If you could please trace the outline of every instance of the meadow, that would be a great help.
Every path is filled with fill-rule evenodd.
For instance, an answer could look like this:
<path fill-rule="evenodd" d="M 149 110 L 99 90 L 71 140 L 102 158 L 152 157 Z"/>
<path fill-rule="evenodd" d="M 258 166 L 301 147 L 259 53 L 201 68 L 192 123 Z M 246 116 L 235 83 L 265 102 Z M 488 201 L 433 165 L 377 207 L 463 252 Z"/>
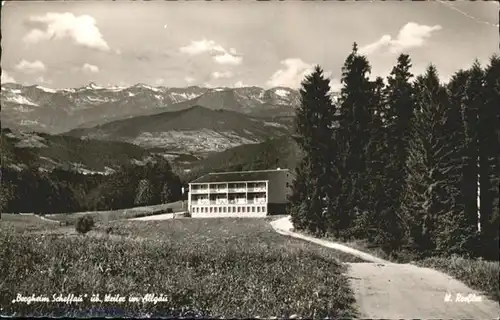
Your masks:
<path fill-rule="evenodd" d="M 116 210 L 108 211 L 97 211 L 85 212 L 71 213 L 49 214 L 45 216 L 47 219 L 63 222 L 64 224 L 73 225 L 80 216 L 84 215 L 89 215 L 97 222 L 105 223 L 116 220 L 121 220 L 156 215 L 167 213 L 167 210 L 170 209 L 174 212 L 181 212 L 187 208 L 187 201 L 178 201 L 172 203 L 148 206 Z"/>
<path fill-rule="evenodd" d="M 345 275 L 346 269 L 340 262 L 359 262 L 359 258 L 279 235 L 269 226 L 268 219 L 229 218 L 221 219 L 178 219 L 163 221 L 136 221 L 118 220 L 105 223 L 99 220 L 94 230 L 84 235 L 78 234 L 72 229 L 31 216 L 30 227 L 22 230 L 20 221 L 14 222 L 9 219 L 0 218 L 0 300 L 1 314 L 19 316 L 135 316 L 140 317 L 161 316 L 208 317 L 240 318 L 245 317 L 351 317 L 355 315 L 354 298 Z M 19 293 L 25 296 L 46 295 L 50 300 L 54 294 L 82 296 L 82 301 L 73 303 L 55 302 L 11 303 Z M 122 302 L 91 302 L 89 298 L 98 293 L 102 301 L 106 294 L 124 297 Z M 151 298 L 135 301 L 128 300 L 131 296 L 143 298 L 148 294 L 162 298 L 155 304 Z"/>

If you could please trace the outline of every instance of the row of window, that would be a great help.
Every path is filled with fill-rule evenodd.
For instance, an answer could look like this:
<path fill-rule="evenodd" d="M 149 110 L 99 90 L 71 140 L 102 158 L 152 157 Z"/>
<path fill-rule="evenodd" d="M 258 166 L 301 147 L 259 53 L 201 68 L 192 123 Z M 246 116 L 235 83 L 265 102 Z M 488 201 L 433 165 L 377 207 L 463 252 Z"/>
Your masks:
<path fill-rule="evenodd" d="M 266 211 L 266 207 L 264 206 L 236 206 L 238 207 L 232 206 L 228 206 L 230 207 L 193 207 L 192 210 L 193 213 L 257 213 L 255 212 L 260 213 L 260 212 L 265 213 Z"/>

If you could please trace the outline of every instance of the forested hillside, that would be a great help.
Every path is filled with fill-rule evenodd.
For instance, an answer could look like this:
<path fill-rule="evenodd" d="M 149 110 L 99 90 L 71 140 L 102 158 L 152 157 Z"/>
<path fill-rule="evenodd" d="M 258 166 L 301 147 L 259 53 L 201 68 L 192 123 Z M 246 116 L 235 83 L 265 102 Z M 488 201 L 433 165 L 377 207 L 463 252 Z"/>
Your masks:
<path fill-rule="evenodd" d="M 370 79 L 371 64 L 355 44 L 342 69 L 342 90 L 337 104 L 329 98 L 329 81 L 319 66 L 303 81 L 301 92 L 302 104 L 296 115 L 297 130 L 296 139 L 305 156 L 299 165 L 291 199 L 291 215 L 296 228 L 319 234 L 330 234 L 339 239 L 366 239 L 390 252 L 405 252 L 411 256 L 420 257 L 455 254 L 498 259 L 499 188 L 500 130 L 500 58 L 494 55 L 486 67 L 474 62 L 468 70 L 459 70 L 446 85 L 441 82 L 436 68 L 430 64 L 423 75 L 414 76 L 411 72 L 411 60 L 409 55 L 401 54 L 387 79 Z M 480 196 L 477 188 L 480 184 Z"/>
<path fill-rule="evenodd" d="M 180 180 L 172 171 L 169 162 L 162 157 L 156 156 L 141 148 L 127 143 L 106 142 L 43 134 L 14 132 L 3 128 L 1 137 L 2 155 L 0 212 L 26 212 L 51 213 L 117 209 L 143 205 L 153 205 L 178 200 L 180 196 Z"/>

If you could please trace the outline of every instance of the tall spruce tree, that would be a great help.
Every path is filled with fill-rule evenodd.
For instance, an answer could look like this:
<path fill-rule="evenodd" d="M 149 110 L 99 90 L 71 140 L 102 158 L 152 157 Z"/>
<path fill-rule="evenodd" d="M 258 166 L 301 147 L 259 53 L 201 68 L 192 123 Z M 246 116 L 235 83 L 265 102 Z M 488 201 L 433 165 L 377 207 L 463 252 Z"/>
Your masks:
<path fill-rule="evenodd" d="M 408 229 L 410 242 L 421 255 L 429 255 L 435 252 L 442 254 L 459 253 L 466 253 L 470 251 L 474 235 L 461 203 L 462 163 L 463 149 L 456 133 L 457 127 L 456 123 L 460 123 L 460 112 L 458 108 L 452 107 L 445 88 L 440 85 L 437 70 L 431 64 L 423 76 L 418 77 L 415 86 L 415 114 L 411 134 L 409 154 L 407 162 L 407 177 L 403 201 Z"/>
<path fill-rule="evenodd" d="M 479 128 L 478 132 L 479 144 L 480 190 L 480 220 L 482 243 L 485 255 L 489 259 L 494 259 L 498 261 L 499 255 L 498 247 L 499 239 L 499 233 L 498 229 L 499 221 L 499 195 L 500 173 L 500 56 L 493 56 L 485 71 L 485 81 L 483 93 L 484 102 L 479 109 Z"/>
<path fill-rule="evenodd" d="M 301 98 L 301 105 L 296 112 L 296 141 L 304 153 L 305 158 L 296 173 L 297 177 L 293 186 L 292 202 L 292 221 L 297 223 L 297 227 L 304 228 L 316 233 L 322 233 L 326 231 L 327 213 L 327 194 L 332 194 L 331 190 L 335 184 L 331 176 L 332 169 L 330 165 L 332 157 L 331 143 L 334 127 L 335 111 L 331 100 L 329 80 L 323 74 L 323 70 L 317 65 L 313 72 L 304 79 L 300 92 Z"/>
<path fill-rule="evenodd" d="M 371 84 L 371 88 L 370 103 L 368 109 L 371 113 L 369 128 L 369 138 L 366 150 L 366 172 L 365 179 L 368 187 L 366 195 L 365 193 L 366 203 L 365 210 L 358 216 L 355 222 L 354 236 L 366 238 L 370 241 L 384 246 L 391 241 L 386 231 L 387 221 L 383 221 L 383 215 L 389 207 L 387 195 L 387 189 L 391 187 L 387 182 L 387 137 L 385 128 L 384 99 L 384 83 L 382 77 L 377 77 Z"/>
<path fill-rule="evenodd" d="M 370 140 L 370 128 L 373 113 L 371 109 L 373 86 L 369 79 L 371 68 L 367 59 L 358 53 L 357 43 L 354 43 L 352 51 L 347 58 L 342 69 L 342 87 L 339 99 L 340 105 L 339 126 L 337 138 L 339 142 L 339 154 L 341 158 L 342 192 L 343 197 L 341 207 L 343 220 L 342 229 L 351 229 L 354 220 L 369 209 L 369 201 L 367 197 L 369 193 L 369 183 L 367 175 L 367 151 Z"/>
<path fill-rule="evenodd" d="M 381 220 L 385 221 L 386 232 L 390 238 L 391 249 L 395 249 L 402 244 L 403 236 L 401 210 L 402 193 L 404 188 L 406 172 L 405 174 L 405 167 L 408 156 L 409 141 L 411 121 L 413 116 L 414 108 L 413 88 L 411 82 L 413 75 L 410 71 L 412 66 L 410 57 L 406 54 L 401 54 L 387 79 L 387 86 L 385 89 L 385 99 L 384 110 L 386 151 L 387 155 L 385 161 L 387 167 L 385 184 L 386 190 L 387 206 L 383 217 Z"/>
<path fill-rule="evenodd" d="M 462 115 L 461 121 L 463 129 L 462 134 L 464 156 L 463 159 L 462 182 L 462 190 L 461 201 L 464 206 L 465 213 L 468 218 L 471 225 L 477 231 L 478 220 L 477 193 L 477 113 L 474 107 L 470 107 L 468 96 L 471 90 L 469 89 L 471 74 L 470 70 L 458 70 L 452 77 L 447 87 L 449 92 L 450 104 L 456 108 L 460 108 Z"/>

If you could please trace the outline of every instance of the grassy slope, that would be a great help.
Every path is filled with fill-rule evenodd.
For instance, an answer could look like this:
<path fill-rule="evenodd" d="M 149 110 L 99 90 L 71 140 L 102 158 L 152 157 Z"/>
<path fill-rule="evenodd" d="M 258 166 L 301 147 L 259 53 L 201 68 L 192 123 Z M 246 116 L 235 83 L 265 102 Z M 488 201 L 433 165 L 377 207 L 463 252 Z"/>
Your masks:
<path fill-rule="evenodd" d="M 53 231 L 44 235 L 5 232 L 0 222 L 0 263 L 3 271 L 0 275 L 0 304 L 4 306 L 3 314 L 68 316 L 89 315 L 132 315 L 141 316 L 170 315 L 228 317 L 289 317 L 293 315 L 308 317 L 352 317 L 354 298 L 344 274 L 345 268 L 336 259 L 352 261 L 352 257 L 276 234 L 265 219 L 180 219 L 159 222 L 155 221 L 147 222 L 116 221 L 108 224 L 98 224 L 97 231 L 112 225 L 115 234 L 105 236 L 92 230 L 88 235 L 59 235 Z M 86 300 L 78 304 L 35 303 L 30 305 L 5 303 L 13 298 L 15 294 L 83 294 L 98 293 L 117 294 L 124 296 L 151 294 L 167 296 L 168 301 L 156 303 L 111 303 L 93 304 Z"/>
<path fill-rule="evenodd" d="M 459 257 L 444 258 L 438 257 L 434 257 L 418 261 L 418 265 L 439 270 L 461 281 L 470 287 L 481 292 L 482 292 L 494 300 L 500 302 L 500 285 L 499 281 L 500 265 L 498 261 L 487 261 L 472 259 L 467 259 Z"/>
<path fill-rule="evenodd" d="M 187 209 L 187 202 L 184 200 L 184 207 L 182 207 L 182 201 L 172 203 L 150 206 L 124 209 L 111 211 L 89 212 L 74 213 L 68 214 L 50 214 L 45 217 L 55 221 L 67 222 L 70 224 L 74 224 L 78 218 L 84 215 L 89 215 L 93 217 L 94 221 L 99 222 L 105 222 L 148 216 L 161 214 L 165 213 L 167 208 L 171 208 L 173 212 L 180 212 Z"/>

